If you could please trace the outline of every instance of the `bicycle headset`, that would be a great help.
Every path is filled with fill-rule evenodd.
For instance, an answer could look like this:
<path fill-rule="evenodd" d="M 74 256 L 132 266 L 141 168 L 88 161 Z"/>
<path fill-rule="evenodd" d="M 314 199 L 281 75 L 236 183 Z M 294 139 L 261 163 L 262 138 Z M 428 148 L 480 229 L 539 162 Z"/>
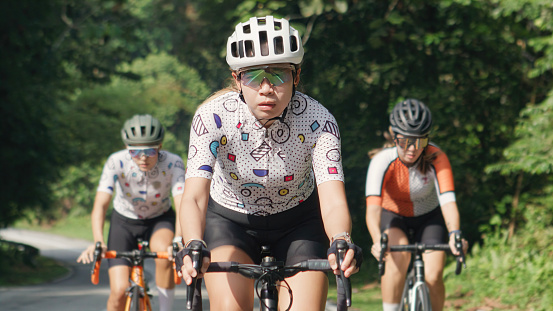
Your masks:
<path fill-rule="evenodd" d="M 432 124 L 432 118 L 431 113 L 427 106 L 420 101 L 413 99 L 407 99 L 395 105 L 392 112 L 389 117 L 392 130 L 395 134 L 400 134 L 408 136 L 414 136 L 421 137 L 426 136 L 430 133 Z"/>
<path fill-rule="evenodd" d="M 164 130 L 159 120 L 147 114 L 143 115 L 136 115 L 126 121 L 121 131 L 122 139 L 126 145 L 144 144 L 153 145 L 159 145 L 163 142 L 164 136 Z"/>

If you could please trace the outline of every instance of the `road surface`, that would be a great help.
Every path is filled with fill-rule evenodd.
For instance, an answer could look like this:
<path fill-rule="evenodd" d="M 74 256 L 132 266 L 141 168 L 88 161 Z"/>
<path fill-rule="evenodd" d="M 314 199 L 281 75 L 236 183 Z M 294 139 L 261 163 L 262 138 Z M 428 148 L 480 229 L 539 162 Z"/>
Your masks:
<path fill-rule="evenodd" d="M 100 283 L 94 286 L 90 281 L 90 271 L 91 265 L 85 265 L 75 262 L 78 255 L 92 242 L 83 240 L 64 237 L 47 233 L 8 228 L 0 230 L 0 238 L 33 246 L 39 249 L 42 256 L 53 258 L 66 266 L 70 270 L 68 274 L 55 281 L 39 285 L 15 287 L 0 287 L 0 310 L 11 311 L 98 311 L 105 310 L 106 303 L 109 292 L 109 287 L 107 271 L 107 265 L 102 265 L 100 275 Z M 176 287 L 174 310 L 185 310 L 185 299 L 186 289 L 182 283 Z M 152 260 L 146 260 L 145 270 L 150 280 L 154 279 L 153 275 L 155 268 Z M 150 287 L 153 296 L 152 304 L 154 310 L 158 310 L 157 293 L 155 283 L 151 282 Z M 202 294 L 204 310 L 209 310 L 209 303 L 205 288 Z M 336 310 L 335 307 L 328 306 L 327 311 Z M 259 308 L 256 299 L 256 310 Z"/>

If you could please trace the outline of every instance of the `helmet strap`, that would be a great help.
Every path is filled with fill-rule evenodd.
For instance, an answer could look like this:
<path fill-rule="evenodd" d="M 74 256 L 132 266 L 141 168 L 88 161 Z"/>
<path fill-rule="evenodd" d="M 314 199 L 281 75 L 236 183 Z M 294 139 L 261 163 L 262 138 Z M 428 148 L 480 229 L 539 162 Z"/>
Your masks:
<path fill-rule="evenodd" d="M 243 102 L 244 103 L 246 104 L 245 99 L 243 95 L 243 92 L 241 88 L 240 90 L 239 97 Z"/>

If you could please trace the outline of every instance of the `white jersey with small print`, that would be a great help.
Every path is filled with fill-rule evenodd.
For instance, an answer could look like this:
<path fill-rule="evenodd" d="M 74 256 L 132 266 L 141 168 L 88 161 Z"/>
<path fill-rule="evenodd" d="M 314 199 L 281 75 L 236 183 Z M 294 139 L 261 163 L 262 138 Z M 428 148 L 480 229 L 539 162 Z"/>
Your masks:
<path fill-rule="evenodd" d="M 269 128 L 265 128 L 252 114 L 237 92 L 229 92 L 214 99 L 199 107 L 194 117 L 191 132 L 186 177 L 202 177 L 212 180 L 210 194 L 216 202 L 225 207 L 238 212 L 260 216 L 267 216 L 288 210 L 298 205 L 310 196 L 314 189 L 316 179 L 317 185 L 332 180 L 344 181 L 341 159 L 340 136 L 336 120 L 328 110 L 315 100 L 304 94 L 297 92 L 281 116 L 281 120 L 276 120 Z"/>
<path fill-rule="evenodd" d="M 116 188 L 113 203 L 114 209 L 123 216 L 133 219 L 145 219 L 157 217 L 168 211 L 171 207 L 171 195 L 176 196 L 184 192 L 184 164 L 182 158 L 172 153 L 161 150 L 156 166 L 149 171 L 142 172 L 132 159 L 127 149 L 111 154 L 105 163 L 97 191 L 105 192 L 113 195 Z"/>

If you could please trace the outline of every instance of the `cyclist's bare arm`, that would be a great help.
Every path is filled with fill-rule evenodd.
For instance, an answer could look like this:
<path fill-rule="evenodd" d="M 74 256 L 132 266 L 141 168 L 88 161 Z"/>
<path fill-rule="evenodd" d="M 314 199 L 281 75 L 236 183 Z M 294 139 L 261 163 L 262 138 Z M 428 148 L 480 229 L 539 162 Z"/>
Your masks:
<path fill-rule="evenodd" d="M 367 206 L 366 213 L 366 223 L 371 237 L 373 242 L 373 246 L 371 248 L 371 252 L 374 257 L 379 261 L 381 251 L 380 244 L 381 235 L 380 228 L 381 215 L 382 211 L 382 206 L 372 204 Z"/>
<path fill-rule="evenodd" d="M 452 201 L 445 204 L 441 207 L 441 209 L 446 225 L 448 232 L 451 232 L 456 230 L 460 230 L 460 216 L 456 202 Z M 456 256 L 460 255 L 460 253 L 455 246 L 455 234 L 450 234 L 448 243 L 450 246 L 452 253 Z M 463 252 L 466 253 L 468 246 L 468 242 L 463 239 Z"/>
<path fill-rule="evenodd" d="M 318 191 L 321 209 L 321 213 L 325 230 L 329 238 L 330 239 L 336 235 L 345 232 L 351 233 L 351 218 L 350 216 L 345 193 L 344 184 L 342 181 L 331 180 L 324 182 L 318 186 Z M 354 262 L 353 263 L 354 254 L 354 250 L 347 250 L 341 269 L 343 270 L 346 277 L 350 277 L 354 273 L 358 271 Z M 336 259 L 334 254 L 331 254 L 328 258 L 330 264 L 335 274 L 339 274 L 338 266 L 336 264 Z"/>
<path fill-rule="evenodd" d="M 180 194 L 173 197 L 174 204 L 176 215 L 175 232 L 175 236 L 182 236 L 182 233 L 180 223 L 180 208 L 183 195 L 184 194 Z"/>
<path fill-rule="evenodd" d="M 105 192 L 97 191 L 91 215 L 91 221 L 93 236 L 95 242 L 101 242 L 105 251 L 107 247 L 104 242 L 103 230 L 105 221 L 106 214 L 110 204 L 112 198 L 111 194 Z M 81 253 L 76 262 L 82 262 L 83 264 L 87 264 L 91 263 L 94 259 L 94 255 L 95 243 L 94 243 Z"/>
<path fill-rule="evenodd" d="M 200 177 L 191 177 L 186 180 L 184 192 L 182 196 L 179 213 L 179 220 L 183 238 L 185 243 L 194 239 L 201 241 L 205 227 L 205 221 L 211 180 Z M 183 266 L 180 272 L 182 277 L 189 286 L 192 282 L 192 278 L 198 276 L 196 271 L 193 267 L 189 256 L 185 256 L 183 260 Z M 205 258 L 201 269 L 200 277 L 205 273 L 209 265 L 209 259 Z"/>

